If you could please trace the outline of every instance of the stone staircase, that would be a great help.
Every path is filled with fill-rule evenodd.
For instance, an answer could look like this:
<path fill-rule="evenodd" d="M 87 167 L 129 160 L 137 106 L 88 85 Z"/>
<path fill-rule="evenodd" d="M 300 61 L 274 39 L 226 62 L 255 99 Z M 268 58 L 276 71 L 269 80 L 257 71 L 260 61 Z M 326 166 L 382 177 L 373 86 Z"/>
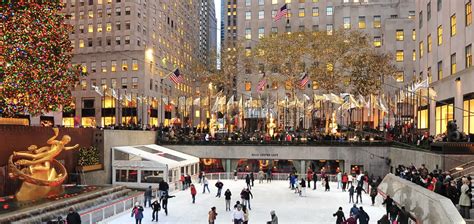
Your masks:
<path fill-rule="evenodd" d="M 132 191 L 122 186 L 115 186 L 113 187 L 106 187 L 102 189 L 94 191 L 75 197 L 73 197 L 58 201 L 50 202 L 30 207 L 17 211 L 0 215 L 0 223 L 44 223 L 51 220 L 68 213 L 69 208 L 73 208 L 77 211 L 92 207 L 110 203 L 116 200 L 129 196 Z"/>
<path fill-rule="evenodd" d="M 471 185 L 474 189 L 474 161 L 469 161 L 471 162 L 468 162 L 458 166 L 457 167 L 450 170 L 449 170 L 453 179 L 457 179 L 462 177 L 465 176 L 470 176 L 471 178 Z M 470 210 L 470 214 L 471 220 L 467 220 L 466 219 L 467 223 L 472 223 L 474 224 L 474 208 Z M 474 195 L 471 199 L 473 206 L 474 204 Z M 461 169 L 458 168 L 463 168 Z"/>

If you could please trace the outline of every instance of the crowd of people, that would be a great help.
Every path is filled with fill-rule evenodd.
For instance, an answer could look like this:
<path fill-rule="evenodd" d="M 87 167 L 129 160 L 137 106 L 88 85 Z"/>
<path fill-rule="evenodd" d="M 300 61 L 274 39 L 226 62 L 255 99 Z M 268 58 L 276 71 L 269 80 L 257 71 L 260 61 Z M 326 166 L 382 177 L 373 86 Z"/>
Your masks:
<path fill-rule="evenodd" d="M 408 166 L 400 165 L 395 169 L 395 175 L 412 182 L 429 190 L 444 196 L 450 199 L 454 205 L 459 205 L 461 210 L 461 215 L 466 219 L 470 218 L 469 209 L 472 208 L 472 187 L 471 176 L 465 176 L 455 179 L 451 177 L 451 173 L 448 171 L 444 171 L 436 169 L 430 172 L 423 163 L 420 168 L 413 165 Z"/>

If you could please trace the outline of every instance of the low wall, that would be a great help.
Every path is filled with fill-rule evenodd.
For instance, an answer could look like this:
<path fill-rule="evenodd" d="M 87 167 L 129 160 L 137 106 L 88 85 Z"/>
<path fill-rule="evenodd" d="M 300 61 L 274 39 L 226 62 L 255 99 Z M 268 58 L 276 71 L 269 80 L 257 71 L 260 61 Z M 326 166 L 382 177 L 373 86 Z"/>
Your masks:
<path fill-rule="evenodd" d="M 103 170 L 88 172 L 84 173 L 85 179 L 87 184 L 94 185 L 112 184 L 112 168 L 111 157 L 112 159 L 111 150 L 112 147 L 121 146 L 135 145 L 154 144 L 156 141 L 156 131 L 141 131 L 119 130 L 103 130 L 103 151 L 104 155 L 103 162 Z"/>
<path fill-rule="evenodd" d="M 417 223 L 438 224 L 445 224 L 449 223 L 458 224 L 464 224 L 466 223 L 452 203 L 450 199 L 428 190 L 411 182 L 398 177 L 392 174 L 387 174 L 378 188 L 382 195 L 390 195 L 394 201 L 401 206 L 405 206 L 405 209 L 411 213 L 417 220 Z"/>

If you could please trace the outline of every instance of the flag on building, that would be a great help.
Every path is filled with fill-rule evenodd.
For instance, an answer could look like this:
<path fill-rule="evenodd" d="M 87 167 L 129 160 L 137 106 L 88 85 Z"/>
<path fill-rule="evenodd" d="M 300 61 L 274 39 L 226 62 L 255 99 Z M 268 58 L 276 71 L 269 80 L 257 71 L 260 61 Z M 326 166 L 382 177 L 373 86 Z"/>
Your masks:
<path fill-rule="evenodd" d="M 262 92 L 264 90 L 266 83 L 265 75 L 264 73 L 262 79 L 258 82 L 257 86 L 257 90 L 258 92 Z"/>
<path fill-rule="evenodd" d="M 184 81 L 183 76 L 180 72 L 179 69 L 176 69 L 175 71 L 171 73 L 170 78 L 176 85 Z"/>
<path fill-rule="evenodd" d="M 301 78 L 298 84 L 300 87 L 300 88 L 304 88 L 309 81 L 309 76 L 305 73 Z"/>
<path fill-rule="evenodd" d="M 274 22 L 276 22 L 280 20 L 280 19 L 288 14 L 288 11 L 287 4 L 284 4 L 277 13 L 274 18 Z"/>

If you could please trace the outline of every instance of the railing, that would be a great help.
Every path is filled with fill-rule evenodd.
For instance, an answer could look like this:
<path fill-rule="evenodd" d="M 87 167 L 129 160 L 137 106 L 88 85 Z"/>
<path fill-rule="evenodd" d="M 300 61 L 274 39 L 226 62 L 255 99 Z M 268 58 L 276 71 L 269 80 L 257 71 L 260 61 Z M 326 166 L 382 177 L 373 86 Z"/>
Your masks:
<path fill-rule="evenodd" d="M 131 211 L 136 201 L 143 202 L 144 198 L 143 192 L 139 192 L 128 197 L 118 201 L 116 201 L 110 204 L 105 205 L 86 212 L 80 213 L 81 219 L 83 224 L 93 224 L 98 223 L 119 214 L 126 211 Z"/>
<path fill-rule="evenodd" d="M 235 178 L 233 172 L 218 172 L 214 173 L 205 173 L 204 176 L 209 180 L 219 180 L 217 179 L 224 180 L 231 180 Z M 272 180 L 288 180 L 288 177 L 289 173 L 272 173 Z M 237 177 L 240 180 L 245 179 L 246 175 L 251 173 L 249 172 L 238 172 Z M 337 179 L 336 175 L 330 174 L 328 174 L 330 182 L 334 182 L 338 180 Z M 254 173 L 254 177 L 255 181 L 258 181 L 258 173 Z M 300 177 L 302 177 L 306 179 L 306 174 L 296 174 Z M 318 181 L 322 180 L 321 179 L 321 174 L 318 174 Z M 264 180 L 266 180 L 266 177 L 264 177 Z"/>
<path fill-rule="evenodd" d="M 474 172 L 474 166 L 470 166 L 472 167 L 465 168 L 462 170 L 452 173 L 451 176 L 455 179 L 459 178 L 468 174 L 473 174 Z"/>
<path fill-rule="evenodd" d="M 266 140 L 212 140 L 208 141 L 187 139 L 173 140 L 166 140 L 158 139 L 157 142 L 162 145 L 258 145 L 281 146 L 391 146 L 397 143 L 386 141 L 357 141 L 335 140 L 300 140 L 288 141 Z"/>

